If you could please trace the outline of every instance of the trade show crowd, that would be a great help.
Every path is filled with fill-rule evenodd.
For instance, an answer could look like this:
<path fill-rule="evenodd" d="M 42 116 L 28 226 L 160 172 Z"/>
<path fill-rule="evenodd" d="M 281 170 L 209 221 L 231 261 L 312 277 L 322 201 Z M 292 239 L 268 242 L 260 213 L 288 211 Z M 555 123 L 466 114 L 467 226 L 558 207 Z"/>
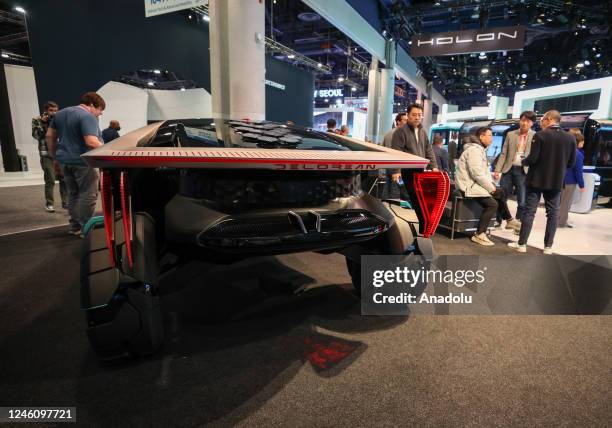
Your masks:
<path fill-rule="evenodd" d="M 493 219 L 497 219 L 496 226 L 512 230 L 519 236 L 518 241 L 507 244 L 518 252 L 526 252 L 526 246 L 540 199 L 544 198 L 547 221 L 544 241 L 544 254 L 551 254 L 555 233 L 558 227 L 569 227 L 568 214 L 575 188 L 584 189 L 582 166 L 584 157 L 581 151 L 584 139 L 579 129 L 571 129 L 568 133 L 560 128 L 561 114 L 555 110 L 547 111 L 540 120 L 541 131 L 532 131 L 537 119 L 535 112 L 527 111 L 520 114 L 519 129 L 507 132 L 500 155 L 491 165 L 487 156 L 487 148 L 492 144 L 493 135 L 491 127 L 483 127 L 464 137 L 458 151 L 456 146 L 449 147 L 450 153 L 443 147 L 442 139 L 436 135 L 431 145 L 426 130 L 422 127 L 423 107 L 419 104 L 413 104 L 396 116 L 393 129 L 386 134 L 382 142 L 384 146 L 416 155 L 428 159 L 430 170 L 448 172 L 453 178 L 453 187 L 462 197 L 475 200 L 482 208 L 477 231 L 471 238 L 474 243 L 484 246 L 494 246 L 487 234 Z M 58 177 L 63 208 L 69 211 L 69 234 L 83 237 L 81 231 L 93 215 L 98 195 L 99 172 L 82 161 L 81 155 L 119 137 L 120 123 L 114 119 L 104 131 L 100 130 L 98 120 L 106 106 L 104 99 L 94 91 L 82 95 L 79 105 L 61 109 L 52 101 L 45 103 L 43 114 L 32 119 L 32 136 L 37 140 L 45 184 L 45 211 L 54 212 L 54 184 Z M 409 199 L 400 170 L 386 170 L 384 198 Z M 335 119 L 328 119 L 327 132 L 348 136 L 349 128 L 346 124 L 338 128 Z M 516 193 L 517 208 L 514 217 L 508 208 L 507 199 Z"/>

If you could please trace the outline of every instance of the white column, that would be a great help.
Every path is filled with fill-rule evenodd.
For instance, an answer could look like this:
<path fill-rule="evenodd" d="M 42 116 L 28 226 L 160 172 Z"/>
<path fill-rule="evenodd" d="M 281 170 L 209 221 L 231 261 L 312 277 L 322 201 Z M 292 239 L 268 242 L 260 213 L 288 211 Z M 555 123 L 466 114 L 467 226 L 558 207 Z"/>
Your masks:
<path fill-rule="evenodd" d="M 395 81 L 395 73 L 394 69 L 385 68 L 380 70 L 380 112 L 378 128 L 378 142 L 382 142 L 386 133 L 392 128 L 393 118 L 394 91 Z"/>
<path fill-rule="evenodd" d="M 431 96 L 432 90 L 432 83 L 428 81 L 427 86 L 427 92 L 426 97 L 423 101 L 423 108 L 424 106 L 422 126 L 426 130 L 428 134 L 432 124 L 433 106 L 433 101 Z"/>
<path fill-rule="evenodd" d="M 210 22 L 211 93 L 213 115 L 222 118 L 261 120 L 265 118 L 265 3 L 255 1 L 216 0 L 209 0 Z"/>
<path fill-rule="evenodd" d="M 368 98 L 366 136 L 367 139 L 372 142 L 377 142 L 378 130 L 379 97 L 380 83 L 380 74 L 378 70 L 378 58 L 372 56 L 372 60 L 369 73 L 368 88 Z"/>

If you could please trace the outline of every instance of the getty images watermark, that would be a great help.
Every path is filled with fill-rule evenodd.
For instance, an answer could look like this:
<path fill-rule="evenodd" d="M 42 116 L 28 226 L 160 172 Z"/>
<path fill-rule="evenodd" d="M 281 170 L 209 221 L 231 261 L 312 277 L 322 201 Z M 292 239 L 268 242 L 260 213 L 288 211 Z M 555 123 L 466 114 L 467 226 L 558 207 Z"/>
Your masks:
<path fill-rule="evenodd" d="M 612 314 L 612 258 L 592 257 L 535 256 L 529 257 L 509 255 L 501 256 L 446 256 L 430 259 L 421 256 L 409 255 L 405 256 L 363 256 L 361 276 L 361 306 L 363 315 L 405 315 L 409 313 L 439 314 Z"/>
<path fill-rule="evenodd" d="M 397 266 L 393 269 L 374 270 L 372 277 L 372 284 L 375 290 L 372 297 L 374 303 L 379 304 L 389 303 L 393 304 L 436 303 L 464 303 L 469 304 L 473 303 L 473 296 L 462 293 L 452 293 L 444 295 L 432 295 L 424 292 L 419 295 L 404 291 L 388 294 L 379 289 L 385 286 L 390 286 L 401 290 L 403 286 L 407 286 L 414 290 L 419 284 L 424 283 L 452 284 L 460 289 L 467 284 L 481 284 L 485 282 L 486 267 L 480 270 L 441 270 L 437 267 L 432 270 L 421 267 L 415 270 L 405 266 Z"/>

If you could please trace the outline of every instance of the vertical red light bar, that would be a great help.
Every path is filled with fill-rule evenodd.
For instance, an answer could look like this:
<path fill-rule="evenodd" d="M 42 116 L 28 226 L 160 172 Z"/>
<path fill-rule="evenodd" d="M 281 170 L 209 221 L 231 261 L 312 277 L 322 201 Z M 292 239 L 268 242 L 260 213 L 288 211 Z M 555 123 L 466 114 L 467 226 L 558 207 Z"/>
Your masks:
<path fill-rule="evenodd" d="M 413 185 L 422 213 L 424 225 L 422 229 L 424 237 L 429 237 L 434 234 L 440 221 L 446 203 L 450 192 L 450 180 L 446 172 L 440 172 L 429 171 L 425 172 L 418 172 L 413 174 Z"/>
<path fill-rule="evenodd" d="M 114 241 L 114 212 L 113 199 L 112 178 L 111 173 L 107 170 L 101 170 L 100 175 L 101 201 L 102 199 L 103 217 L 104 221 L 106 242 L 109 252 L 111 266 L 115 267 L 116 265 Z"/>
<path fill-rule="evenodd" d="M 131 202 L 129 186 L 128 173 L 123 170 L 120 175 L 120 189 L 121 205 L 123 229 L 128 261 L 130 267 L 133 267 L 132 240 L 132 225 Z"/>

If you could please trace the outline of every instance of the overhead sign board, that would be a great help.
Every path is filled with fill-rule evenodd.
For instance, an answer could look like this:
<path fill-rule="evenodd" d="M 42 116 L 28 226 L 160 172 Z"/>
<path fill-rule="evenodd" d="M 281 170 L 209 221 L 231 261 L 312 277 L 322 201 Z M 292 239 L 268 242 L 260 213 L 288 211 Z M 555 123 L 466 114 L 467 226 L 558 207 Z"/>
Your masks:
<path fill-rule="evenodd" d="M 518 50 L 523 48 L 525 44 L 525 26 L 514 26 L 512 27 L 503 27 L 475 30 L 458 31 L 429 34 L 423 34 L 413 37 L 411 41 L 411 57 L 447 55 L 480 52 L 484 52 Z"/>
<path fill-rule="evenodd" d="M 144 0 L 145 6 L 145 16 L 150 17 L 163 14 L 177 11 L 192 8 L 199 6 L 204 6 L 208 4 L 208 0 Z"/>
<path fill-rule="evenodd" d="M 317 98 L 340 98 L 344 96 L 342 88 L 337 88 L 335 89 L 323 89 L 315 90 L 314 93 L 314 97 Z"/>
<path fill-rule="evenodd" d="M 284 91 L 286 87 L 285 85 L 266 79 L 265 82 L 266 85 L 279 89 Z"/>

